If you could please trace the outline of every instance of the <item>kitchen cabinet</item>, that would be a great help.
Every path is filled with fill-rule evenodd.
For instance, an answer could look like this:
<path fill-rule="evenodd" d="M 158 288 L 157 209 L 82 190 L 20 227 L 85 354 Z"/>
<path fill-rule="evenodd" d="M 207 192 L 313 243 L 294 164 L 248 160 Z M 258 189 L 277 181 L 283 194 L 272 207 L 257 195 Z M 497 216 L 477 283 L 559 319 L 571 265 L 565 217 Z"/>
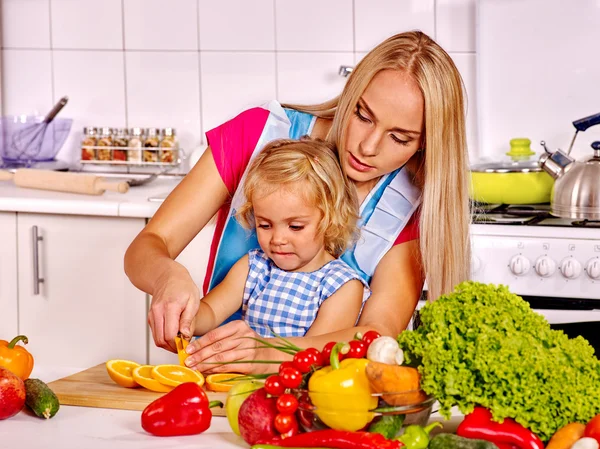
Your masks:
<path fill-rule="evenodd" d="M 0 246 L 0 338 L 10 341 L 17 334 L 18 330 L 17 326 L 18 314 L 17 281 L 17 214 L 13 212 L 0 212 L 0 235 L 3 237 Z"/>
<path fill-rule="evenodd" d="M 145 224 L 144 218 L 126 218 L 26 213 L 18 213 L 16 221 L 18 256 L 18 320 L 19 332 L 29 337 L 28 349 L 34 354 L 38 365 L 86 368 L 113 358 L 131 359 L 143 363 L 147 355 L 146 295 L 133 286 L 124 273 L 123 258 L 127 247 Z M 40 240 L 33 240 L 36 231 Z"/>
<path fill-rule="evenodd" d="M 202 290 L 205 275 L 209 257 L 210 247 L 214 231 L 214 223 L 209 223 L 182 252 L 176 260 L 188 269 L 194 281 L 198 286 Z M 148 330 L 149 334 L 149 363 L 152 364 L 179 364 L 177 355 L 162 349 L 155 346 L 150 330 Z"/>

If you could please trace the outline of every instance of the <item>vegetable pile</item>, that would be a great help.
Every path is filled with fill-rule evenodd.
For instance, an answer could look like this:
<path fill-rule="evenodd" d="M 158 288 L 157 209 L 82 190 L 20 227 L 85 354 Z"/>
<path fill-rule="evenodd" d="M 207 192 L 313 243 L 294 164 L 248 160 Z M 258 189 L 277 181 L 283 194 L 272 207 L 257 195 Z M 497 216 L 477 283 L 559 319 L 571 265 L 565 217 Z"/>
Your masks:
<path fill-rule="evenodd" d="M 463 414 L 471 413 L 477 404 L 490 410 L 495 421 L 512 418 L 547 441 L 557 429 L 571 422 L 586 422 L 600 412 L 600 362 L 594 355 L 594 350 L 583 337 L 570 339 L 561 331 L 552 330 L 544 317 L 532 311 L 528 303 L 505 287 L 473 282 L 464 282 L 456 287 L 454 292 L 443 296 L 421 309 L 422 326 L 413 331 L 403 331 L 398 338 L 399 345 L 404 351 L 405 363 L 420 367 L 422 390 L 438 399 L 442 415 L 449 418 L 451 407 L 457 406 Z"/>

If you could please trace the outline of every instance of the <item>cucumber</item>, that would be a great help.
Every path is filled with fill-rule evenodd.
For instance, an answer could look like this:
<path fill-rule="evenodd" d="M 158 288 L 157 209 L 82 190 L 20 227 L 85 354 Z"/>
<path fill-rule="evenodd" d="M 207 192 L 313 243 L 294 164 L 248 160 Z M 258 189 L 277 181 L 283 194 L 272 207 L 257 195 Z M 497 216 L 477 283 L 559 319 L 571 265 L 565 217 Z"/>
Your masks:
<path fill-rule="evenodd" d="M 485 440 L 465 438 L 454 434 L 440 433 L 432 438 L 427 449 L 498 449 L 497 445 Z"/>
<path fill-rule="evenodd" d="M 25 379 L 26 398 L 25 402 L 38 417 L 48 419 L 52 418 L 59 411 L 59 403 L 58 399 L 52 390 L 42 381 L 38 379 Z"/>
<path fill-rule="evenodd" d="M 398 433 L 401 428 L 405 418 L 405 415 L 384 415 L 377 419 L 369 426 L 368 431 L 375 433 L 379 433 L 388 439 L 393 439 Z"/>

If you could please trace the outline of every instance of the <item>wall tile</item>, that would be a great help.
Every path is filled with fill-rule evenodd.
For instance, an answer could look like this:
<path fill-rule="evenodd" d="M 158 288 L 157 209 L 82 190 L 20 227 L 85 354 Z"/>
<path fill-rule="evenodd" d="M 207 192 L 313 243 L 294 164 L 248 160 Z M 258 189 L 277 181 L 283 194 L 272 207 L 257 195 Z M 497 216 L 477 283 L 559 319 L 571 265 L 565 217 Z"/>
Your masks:
<path fill-rule="evenodd" d="M 352 9 L 352 0 L 330 0 L 326 1 L 314 0 L 305 0 L 301 2 L 285 0 L 276 0 L 276 29 L 277 49 L 288 51 L 354 51 L 353 36 Z"/>
<path fill-rule="evenodd" d="M 3 113 L 8 115 L 19 114 L 35 114 L 45 115 L 51 108 L 53 103 L 51 50 L 4 50 L 2 56 L 2 83 L 3 89 L 2 93 Z"/>
<path fill-rule="evenodd" d="M 176 129 L 181 146 L 189 153 L 201 143 L 200 105 L 198 52 L 126 52 L 128 122 L 128 126 L 151 127 L 172 127 Z"/>
<path fill-rule="evenodd" d="M 436 5 L 436 23 L 437 41 L 447 52 L 475 52 L 476 40 L 475 36 L 476 10 L 476 0 L 437 0 Z"/>
<path fill-rule="evenodd" d="M 122 12 L 122 0 L 103 0 L 101 3 L 95 0 L 52 0 L 51 9 L 52 44 L 54 48 L 63 49 L 123 49 Z"/>
<path fill-rule="evenodd" d="M 64 95 L 69 95 L 69 102 L 61 114 L 65 117 L 74 117 L 74 123 L 69 137 L 58 158 L 62 160 L 79 160 L 78 146 L 81 139 L 82 130 L 83 126 L 99 126 L 122 127 L 126 126 L 125 105 L 124 67 L 122 52 L 74 51 L 54 51 L 54 98 L 57 99 Z"/>
<path fill-rule="evenodd" d="M 179 0 L 175 1 L 163 0 L 124 0 L 124 24 L 125 48 L 136 50 L 198 50 L 197 4 L 197 0 Z"/>
<path fill-rule="evenodd" d="M 467 141 L 471 162 L 474 162 L 481 154 L 479 147 L 477 119 L 477 101 L 476 68 L 476 62 L 477 58 L 475 54 L 456 54 L 450 53 L 463 79 L 465 85 L 467 97 L 467 118 L 466 122 L 467 132 Z"/>
<path fill-rule="evenodd" d="M 400 32 L 418 29 L 434 38 L 434 0 L 405 0 L 401 1 L 393 0 L 354 0 L 355 8 L 354 14 L 355 20 L 355 38 L 357 51 L 368 51 L 387 38 Z"/>
<path fill-rule="evenodd" d="M 50 22 L 49 18 L 50 12 L 49 0 L 2 0 L 1 4 L 2 12 L 2 22 L 1 26 L 2 42 L 2 47 L 15 48 L 50 48 Z"/>
<path fill-rule="evenodd" d="M 274 53 L 230 52 L 201 52 L 201 74 L 203 133 L 231 118 L 247 108 L 263 104 L 276 98 L 276 78 L 275 57 Z"/>
<path fill-rule="evenodd" d="M 345 79 L 337 73 L 341 64 L 353 66 L 354 56 L 353 52 L 341 53 L 334 53 L 280 52 L 277 57 L 278 77 L 278 97 L 282 102 L 307 104 L 326 101 L 340 94 L 345 84 Z"/>
<path fill-rule="evenodd" d="M 217 3 L 213 0 L 199 0 L 200 50 L 275 50 L 274 0 L 221 0 Z"/>

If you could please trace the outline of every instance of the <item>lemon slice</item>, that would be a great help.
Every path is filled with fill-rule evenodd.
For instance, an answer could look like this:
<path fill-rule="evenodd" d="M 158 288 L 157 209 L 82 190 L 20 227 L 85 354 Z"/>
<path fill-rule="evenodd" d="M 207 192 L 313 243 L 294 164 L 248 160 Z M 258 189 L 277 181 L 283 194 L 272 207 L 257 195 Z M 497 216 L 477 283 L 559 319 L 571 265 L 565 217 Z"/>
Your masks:
<path fill-rule="evenodd" d="M 106 369 L 111 379 L 120 386 L 131 388 L 137 387 L 140 385 L 132 378 L 132 371 L 136 368 L 140 366 L 138 363 L 127 360 L 114 359 L 106 362 Z"/>
<path fill-rule="evenodd" d="M 206 382 L 206 388 L 211 391 L 218 392 L 227 392 L 236 384 L 244 380 L 234 380 L 237 378 L 244 377 L 244 375 L 235 373 L 217 373 L 208 375 L 205 380 Z"/>
<path fill-rule="evenodd" d="M 173 365 L 156 365 L 151 372 L 152 377 L 162 384 L 174 387 L 186 382 L 194 382 L 201 386 L 204 384 L 204 378 L 202 374 L 185 366 Z"/>
<path fill-rule="evenodd" d="M 174 389 L 174 387 L 162 384 L 152 377 L 151 373 L 154 366 L 152 365 L 142 365 L 144 366 L 139 366 L 133 370 L 132 375 L 133 379 L 140 385 L 145 388 L 152 391 L 159 392 L 168 392 Z"/>

